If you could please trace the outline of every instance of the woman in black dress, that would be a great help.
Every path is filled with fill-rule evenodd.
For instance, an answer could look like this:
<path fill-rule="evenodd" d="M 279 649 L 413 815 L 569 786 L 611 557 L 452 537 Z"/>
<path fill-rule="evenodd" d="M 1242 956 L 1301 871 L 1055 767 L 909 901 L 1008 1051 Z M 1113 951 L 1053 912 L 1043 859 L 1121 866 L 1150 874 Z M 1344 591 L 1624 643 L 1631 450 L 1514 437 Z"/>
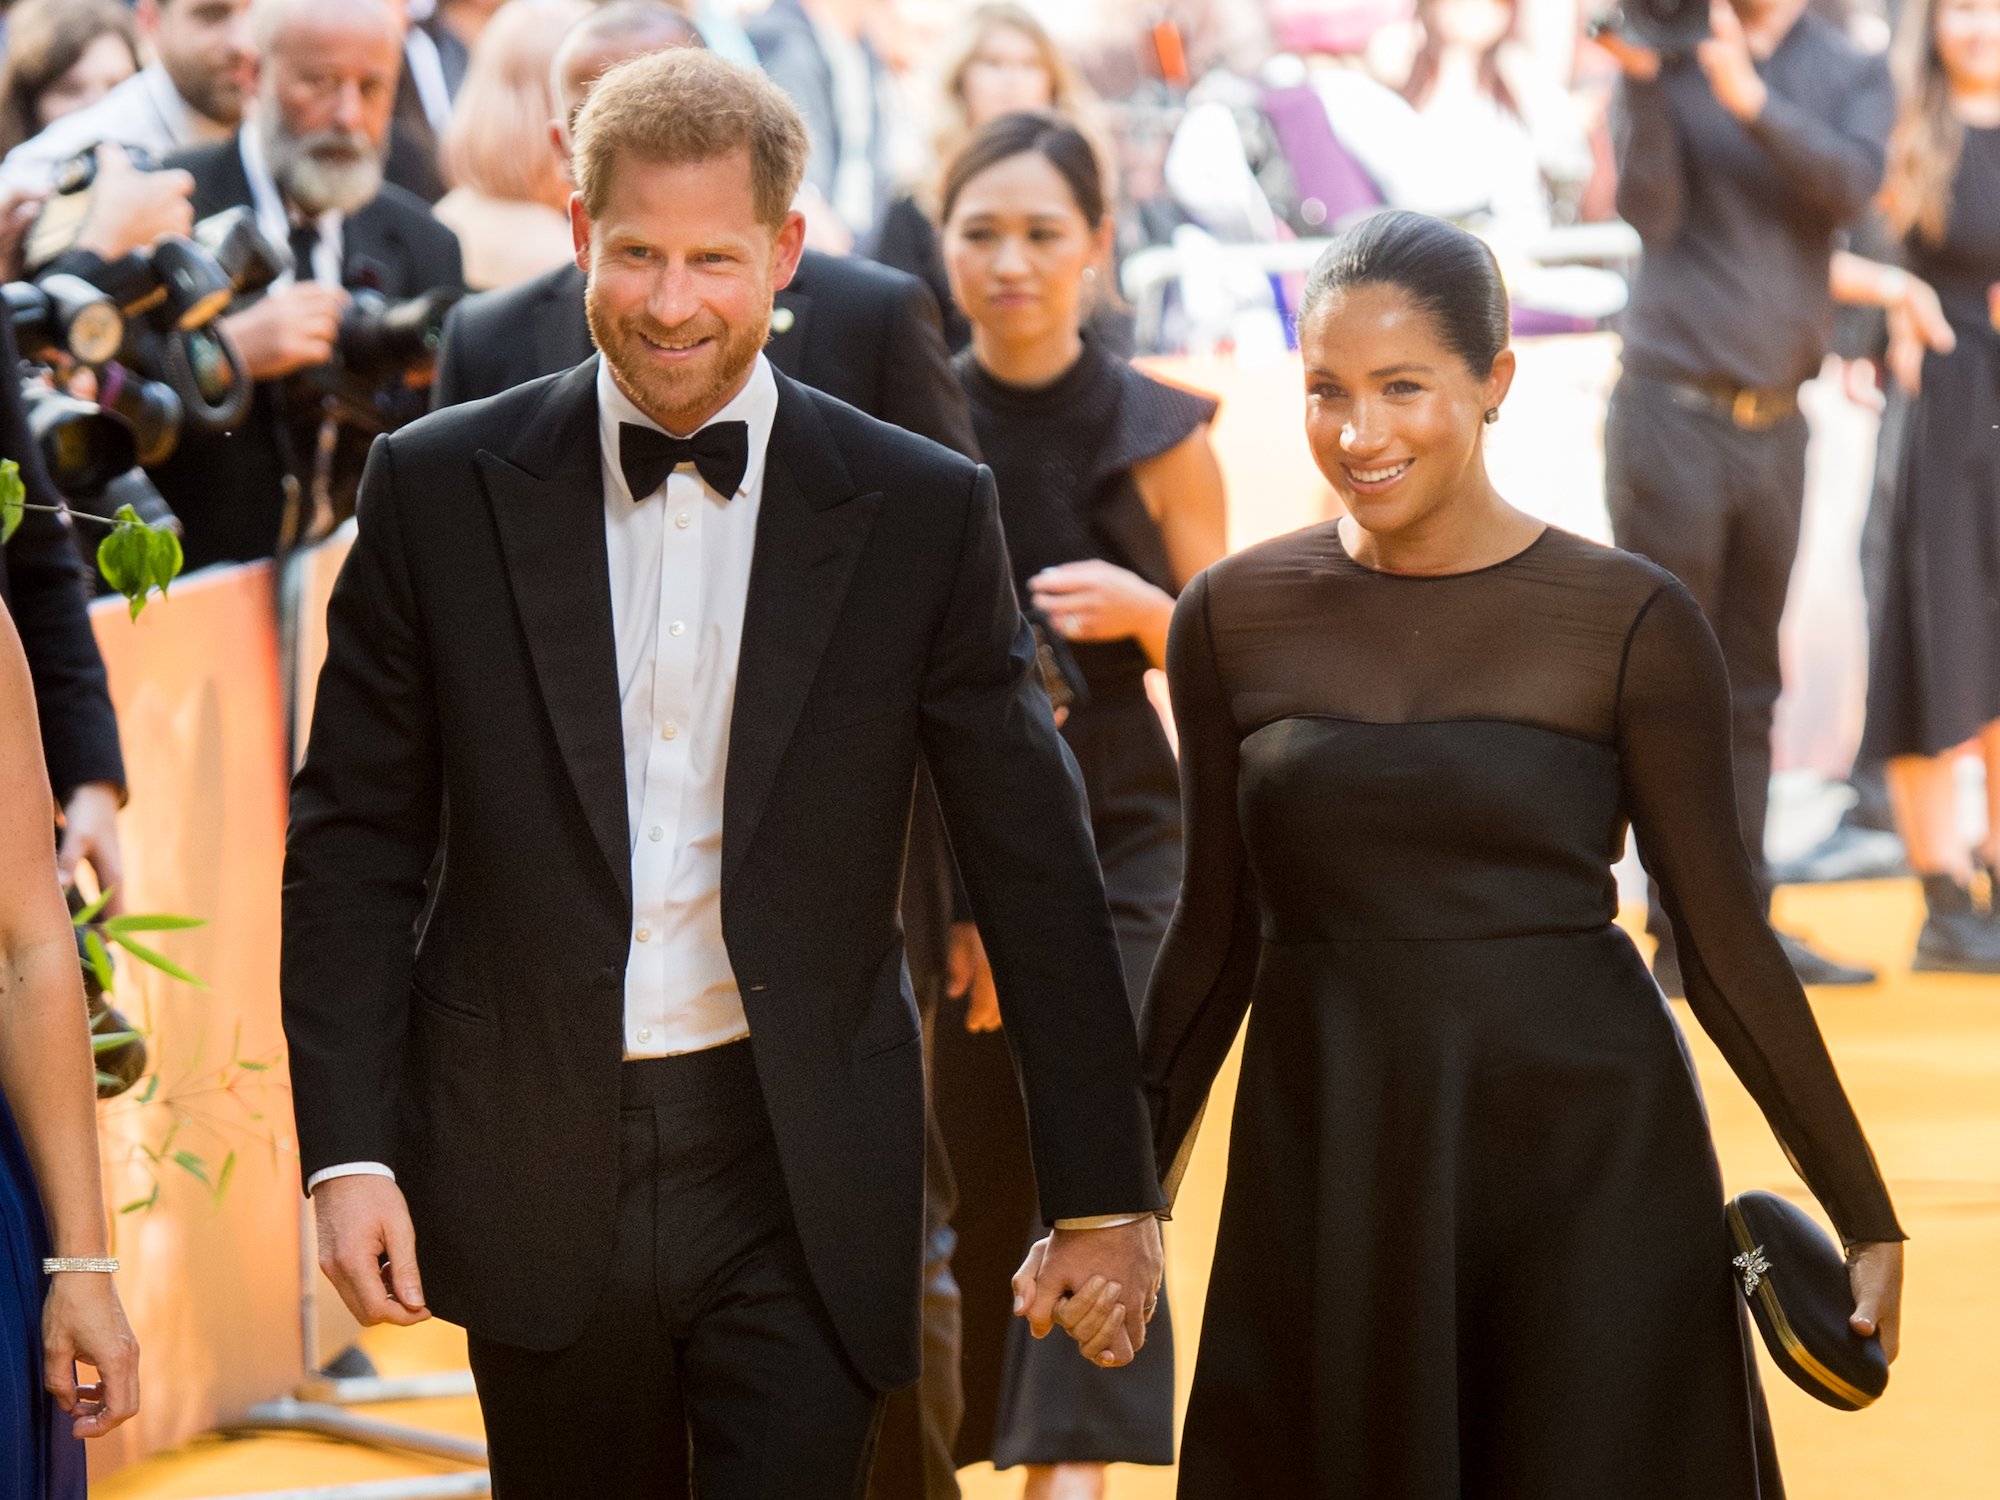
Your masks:
<path fill-rule="evenodd" d="M 1302 310 L 1308 441 L 1349 515 L 1251 549 L 1210 568 L 1181 595 L 1168 648 L 1186 816 L 1186 876 L 1146 1005 L 1142 1039 L 1164 1181 L 1177 1187 L 1212 1080 L 1250 1011 L 1211 1289 L 1183 1443 L 1180 1495 L 1205 1500 L 1271 1495 L 1414 1500 L 1770 1500 L 1780 1493 L 1726 1238 L 1720 1178 L 1691 1066 L 1668 1008 L 1616 917 L 1613 873 L 1630 823 L 1682 936 L 1690 1005 L 1768 1117 L 1849 1246 L 1858 1328 L 1895 1353 L 1902 1233 L 1800 987 L 1768 926 L 1735 823 L 1725 678 L 1716 642 L 1687 591 L 1656 565 L 1546 526 L 1502 500 L 1486 476 L 1481 441 L 1512 380 L 1506 299 L 1491 253 L 1461 230 L 1412 214 L 1384 214 L 1349 232 L 1314 268 Z"/>
<path fill-rule="evenodd" d="M 99 1168 L 89 1029 L 74 937 L 59 890 L 53 829 L 54 802 L 43 766 L 32 682 L 12 618 L 0 601 L 0 1500 L 82 1500 L 86 1485 L 81 1439 L 109 1432 L 133 1414 L 138 1404 L 137 1349 L 105 1263 L 107 1233 Z M 98 1386 L 79 1385 L 72 1362 L 81 1359 L 101 1372 Z M 48 1269 L 49 1257 L 97 1261 L 99 1269 Z"/>
<path fill-rule="evenodd" d="M 1145 686 L 1146 671 L 1162 662 L 1175 593 L 1225 550 L 1223 482 L 1206 434 L 1216 402 L 1145 377 L 1082 332 L 1111 229 L 1100 167 L 1085 136 L 1052 115 L 1011 114 L 984 126 L 947 169 L 943 187 L 946 257 L 958 302 L 972 320 L 972 347 L 957 362 L 983 456 L 996 474 L 1002 523 L 1020 594 L 1072 658 L 1081 692 L 1062 728 L 1079 765 L 1135 1013 L 1180 880 L 1180 814 L 1175 759 Z M 1037 1345 L 1011 1316 L 1007 1277 L 1039 1222 L 1029 1209 L 997 1237 L 1006 1262 L 962 1276 L 971 1371 L 987 1330 L 1008 1340 L 990 1454 L 999 1465 L 1029 1464 L 1028 1496 L 1086 1497 L 1101 1493 L 1104 1462 L 1171 1463 L 1174 1368 L 1167 1314 L 1159 1313 L 1130 1369 L 1093 1368 L 1062 1338 Z M 960 1181 L 977 1181 L 980 1193 L 965 1193 L 958 1228 L 974 1239 L 965 1217 L 1004 1180 L 1032 1184 L 1026 1153 L 1017 1145 L 1000 1161 L 990 1149 L 996 1136 L 1019 1137 L 1020 1098 L 1003 1050 L 987 1042 L 986 1089 L 949 1053 L 939 1060 L 938 1102 Z M 975 1028 L 998 1024 L 997 1012 L 976 1005 L 967 1021 Z M 974 1380 L 968 1378 L 969 1425 L 981 1426 Z M 987 1150 L 975 1167 L 968 1134 Z"/>
<path fill-rule="evenodd" d="M 1887 556 L 1873 634 L 1863 763 L 1887 762 L 1893 803 L 1912 866 L 1923 880 L 1928 916 L 1916 945 L 1915 969 L 2000 973 L 2000 901 L 1990 884 L 2000 864 L 2000 424 L 2000 44 L 1990 0 L 1926 0 L 1905 10 L 1899 42 L 1903 104 L 1885 194 L 1891 227 L 1903 237 L 1907 270 L 1876 266 L 1874 284 L 1892 319 L 1891 369 L 1908 406 L 1886 534 Z M 1966 746 L 1975 746 L 1985 766 L 1988 826 L 1984 844 L 1968 849 L 1957 828 L 1956 764 Z M 1972 896 L 1981 866 L 1990 886 L 1985 910 Z"/>

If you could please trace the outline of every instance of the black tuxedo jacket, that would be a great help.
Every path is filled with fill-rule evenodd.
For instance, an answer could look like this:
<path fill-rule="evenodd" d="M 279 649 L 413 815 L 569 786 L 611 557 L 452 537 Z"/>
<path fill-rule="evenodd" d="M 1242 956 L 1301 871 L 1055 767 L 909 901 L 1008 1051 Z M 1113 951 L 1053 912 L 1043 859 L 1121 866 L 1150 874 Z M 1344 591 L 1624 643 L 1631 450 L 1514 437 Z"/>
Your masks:
<path fill-rule="evenodd" d="M 183 522 L 187 567 L 270 556 L 276 545 L 282 513 L 286 445 L 283 389 L 260 383 L 251 411 L 238 430 L 225 436 L 186 431 L 174 456 L 152 473 L 164 497 Z M 376 198 L 343 222 L 343 282 L 350 286 L 369 285 L 391 298 L 410 296 L 439 287 L 464 287 L 457 238 L 414 196 L 386 182 Z M 189 171 L 194 178 L 193 205 L 197 219 L 234 207 L 253 204 L 236 136 L 225 141 L 184 153 L 168 163 Z M 310 463 L 310 448 L 297 461 Z"/>
<path fill-rule="evenodd" d="M 309 750 L 294 785 L 284 898 L 283 999 L 304 1172 L 355 1159 L 389 1163 L 410 1198 L 430 1305 L 487 1338 L 547 1350 L 572 1342 L 597 1298 L 613 1235 L 630 861 L 592 359 L 568 373 L 426 418 L 376 444 L 362 487 L 359 536 L 334 593 Z M 1054 727 L 1012 589 L 989 471 L 781 376 L 746 608 L 726 774 L 721 897 L 724 934 L 809 1271 L 857 1368 L 883 1389 L 915 1379 L 923 1208 L 923 1080 L 919 1028 L 898 933 L 897 892 L 919 754 L 929 766 L 1000 988 L 1026 1094 L 1043 1209 L 1050 1220 L 1157 1206 L 1130 1016 L 1076 771 Z M 442 878 L 419 939 L 411 943 L 446 803 Z"/>
<path fill-rule="evenodd" d="M 84 784 L 101 781 L 123 786 L 125 778 L 115 713 L 109 696 L 105 668 L 90 625 L 81 554 L 69 527 L 56 516 L 30 510 L 0 553 L 0 600 L 13 615 L 30 669 L 48 774 L 59 803 Z M 46 507 L 60 503 L 15 384 L 0 388 L 0 456 L 18 463 L 27 503 Z M 13 383 L 20 360 L 11 322 L 0 318 L 0 378 Z M 83 540 L 93 548 L 101 532 L 94 531 Z"/>
<path fill-rule="evenodd" d="M 777 292 L 767 356 L 777 370 L 876 417 L 966 454 L 977 454 L 968 408 L 952 370 L 935 298 L 919 280 L 889 267 L 807 250 L 790 285 Z M 446 328 L 431 398 L 434 408 L 457 405 L 572 367 L 594 351 L 584 311 L 585 275 L 567 264 L 520 285 L 471 296 L 454 309 Z"/>

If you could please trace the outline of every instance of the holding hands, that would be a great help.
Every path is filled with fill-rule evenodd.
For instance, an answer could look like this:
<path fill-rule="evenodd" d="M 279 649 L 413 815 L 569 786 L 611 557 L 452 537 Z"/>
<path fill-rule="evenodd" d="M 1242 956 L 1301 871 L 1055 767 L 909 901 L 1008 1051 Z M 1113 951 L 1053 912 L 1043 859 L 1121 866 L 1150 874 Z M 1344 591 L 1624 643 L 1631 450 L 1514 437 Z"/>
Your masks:
<path fill-rule="evenodd" d="M 1133 1222 L 1095 1229 L 1059 1229 L 1033 1246 L 1013 1280 L 1015 1314 L 1027 1317 L 1038 1340 L 1060 1325 L 1075 1341 L 1086 1358 L 1108 1369 L 1127 1365 L 1144 1345 L 1147 1326 L 1156 1309 L 1163 1268 L 1163 1249 L 1158 1220 L 1149 1215 Z"/>

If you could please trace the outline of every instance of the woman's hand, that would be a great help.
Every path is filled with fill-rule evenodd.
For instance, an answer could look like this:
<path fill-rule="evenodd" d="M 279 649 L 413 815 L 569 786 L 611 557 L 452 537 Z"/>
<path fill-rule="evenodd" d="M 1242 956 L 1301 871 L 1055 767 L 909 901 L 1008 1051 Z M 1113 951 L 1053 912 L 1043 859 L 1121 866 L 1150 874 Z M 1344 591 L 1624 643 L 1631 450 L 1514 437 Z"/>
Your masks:
<path fill-rule="evenodd" d="M 1892 1364 L 1898 1356 L 1900 1343 L 1900 1310 L 1904 1265 L 1904 1248 L 1901 1242 L 1871 1242 L 1851 1246 L 1847 1254 L 1850 1283 L 1856 1305 L 1849 1324 L 1862 1337 L 1877 1335 L 1886 1357 Z"/>
<path fill-rule="evenodd" d="M 74 1433 L 81 1438 L 102 1437 L 136 1414 L 139 1406 L 139 1350 L 110 1276 L 100 1273 L 66 1272 L 53 1275 L 43 1314 L 44 1384 L 64 1412 L 75 1418 Z M 98 1370 L 100 1381 L 95 1385 L 78 1385 L 74 1365 L 78 1360 Z"/>
<path fill-rule="evenodd" d="M 1920 390 L 1921 374 L 1926 352 L 1948 355 L 1956 348 L 1956 336 L 1945 316 L 1935 289 L 1919 278 L 1906 275 L 1894 302 L 1886 307 L 1890 339 L 1887 360 L 1891 375 L 1904 390 L 1914 395 Z"/>
<path fill-rule="evenodd" d="M 1069 641 L 1100 642 L 1161 634 L 1171 619 L 1175 602 L 1167 593 L 1128 570 L 1097 558 L 1050 567 L 1028 580 L 1032 604 L 1046 614 L 1056 630 Z"/>

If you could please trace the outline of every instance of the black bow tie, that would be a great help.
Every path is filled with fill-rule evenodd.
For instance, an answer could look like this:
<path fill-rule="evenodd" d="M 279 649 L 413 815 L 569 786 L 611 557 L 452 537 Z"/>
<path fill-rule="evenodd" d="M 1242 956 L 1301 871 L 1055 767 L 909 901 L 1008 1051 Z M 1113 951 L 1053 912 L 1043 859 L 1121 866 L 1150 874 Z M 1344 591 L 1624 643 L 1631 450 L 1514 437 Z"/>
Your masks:
<path fill-rule="evenodd" d="M 619 424 L 619 463 L 633 500 L 642 501 L 654 494 L 679 464 L 691 462 L 705 481 L 726 501 L 740 488 L 748 466 L 748 424 L 741 420 L 712 423 L 688 438 L 677 438 L 650 427 L 629 423 Z"/>

